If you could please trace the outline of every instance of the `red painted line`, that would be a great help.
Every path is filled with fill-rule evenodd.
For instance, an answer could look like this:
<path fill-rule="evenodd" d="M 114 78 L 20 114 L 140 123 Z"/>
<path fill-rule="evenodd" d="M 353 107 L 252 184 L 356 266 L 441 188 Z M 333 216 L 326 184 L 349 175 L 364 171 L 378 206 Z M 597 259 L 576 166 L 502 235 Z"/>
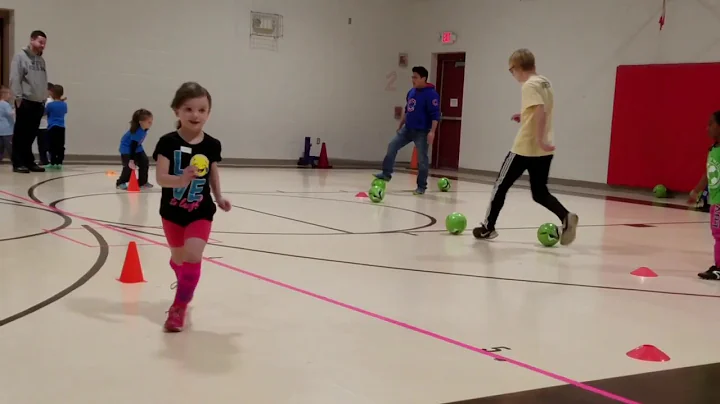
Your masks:
<path fill-rule="evenodd" d="M 45 233 L 58 237 L 77 244 L 90 248 L 93 248 L 94 246 L 85 243 L 67 236 L 57 233 L 59 232 L 51 231 L 46 229 L 42 229 Z"/>
<path fill-rule="evenodd" d="M 67 227 L 62 229 L 63 231 L 70 230 L 85 230 L 85 228 L 81 227 Z M 209 237 L 208 241 L 215 243 L 222 243 L 222 241 L 216 239 L 211 237 Z M 152 236 L 161 238 L 164 236 L 160 235 L 154 235 Z M 129 226 L 127 227 L 133 228 L 136 226 Z M 93 229 L 98 227 L 93 225 Z M 151 244 L 142 244 L 143 245 L 153 245 Z M 112 245 L 110 245 L 110 247 L 115 247 Z M 138 244 L 138 245 L 142 245 L 140 244 Z"/>

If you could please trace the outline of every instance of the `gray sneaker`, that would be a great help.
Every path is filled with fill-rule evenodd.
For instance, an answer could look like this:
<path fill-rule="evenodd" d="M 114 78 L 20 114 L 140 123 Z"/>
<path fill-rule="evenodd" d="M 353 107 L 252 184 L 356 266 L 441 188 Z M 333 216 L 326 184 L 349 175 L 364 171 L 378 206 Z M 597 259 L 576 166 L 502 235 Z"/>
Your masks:
<path fill-rule="evenodd" d="M 561 245 L 569 245 L 575 240 L 576 236 L 576 230 L 578 225 L 579 219 L 578 215 L 573 213 L 569 213 L 563 222 L 563 227 L 561 235 L 560 240 Z"/>

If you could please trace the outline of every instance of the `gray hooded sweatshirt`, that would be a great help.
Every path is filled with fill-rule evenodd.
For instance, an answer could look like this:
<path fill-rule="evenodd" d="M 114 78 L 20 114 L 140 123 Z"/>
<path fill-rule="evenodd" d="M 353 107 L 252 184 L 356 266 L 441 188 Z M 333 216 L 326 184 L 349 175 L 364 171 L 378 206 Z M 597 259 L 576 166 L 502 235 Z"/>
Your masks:
<path fill-rule="evenodd" d="M 16 54 L 11 63 L 10 76 L 10 86 L 14 97 L 30 101 L 43 102 L 47 99 L 47 81 L 46 63 L 42 56 L 35 55 L 28 47 Z"/>

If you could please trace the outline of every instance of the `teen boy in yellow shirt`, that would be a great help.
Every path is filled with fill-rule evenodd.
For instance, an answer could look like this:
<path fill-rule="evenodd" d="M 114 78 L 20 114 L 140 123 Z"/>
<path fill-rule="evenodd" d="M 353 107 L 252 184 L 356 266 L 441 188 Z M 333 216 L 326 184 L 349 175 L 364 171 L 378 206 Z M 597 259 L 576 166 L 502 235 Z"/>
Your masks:
<path fill-rule="evenodd" d="M 533 200 L 554 213 L 562 222 L 561 245 L 569 245 L 575 240 L 578 216 L 568 211 L 548 190 L 547 183 L 553 155 L 555 148 L 552 144 L 553 134 L 553 120 L 554 92 L 550 82 L 546 77 L 536 74 L 535 56 L 528 49 L 519 49 L 512 54 L 509 60 L 509 70 L 515 79 L 522 84 L 522 92 L 521 113 L 515 115 L 511 118 L 521 125 L 511 150 L 505 159 L 491 194 L 491 200 L 484 222 L 472 231 L 476 239 L 492 239 L 498 236 L 495 225 L 505 200 L 506 194 L 516 180 L 527 170 L 529 175 Z"/>

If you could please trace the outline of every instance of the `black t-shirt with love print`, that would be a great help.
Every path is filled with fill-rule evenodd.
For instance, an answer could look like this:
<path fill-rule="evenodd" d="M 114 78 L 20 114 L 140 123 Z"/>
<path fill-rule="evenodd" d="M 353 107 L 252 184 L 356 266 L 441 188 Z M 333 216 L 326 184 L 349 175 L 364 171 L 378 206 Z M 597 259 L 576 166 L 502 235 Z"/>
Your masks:
<path fill-rule="evenodd" d="M 191 164 L 197 167 L 198 175 L 188 186 L 181 188 L 162 188 L 162 194 L 160 208 L 160 214 L 162 218 L 176 224 L 183 226 L 198 220 L 212 220 L 217 209 L 211 195 L 211 191 L 209 182 L 212 163 L 221 162 L 221 142 L 208 134 L 204 134 L 203 140 L 195 145 L 187 142 L 175 131 L 160 137 L 152 157 L 157 161 L 160 155 L 166 157 L 170 162 L 168 175 L 182 175 L 184 169 Z"/>

